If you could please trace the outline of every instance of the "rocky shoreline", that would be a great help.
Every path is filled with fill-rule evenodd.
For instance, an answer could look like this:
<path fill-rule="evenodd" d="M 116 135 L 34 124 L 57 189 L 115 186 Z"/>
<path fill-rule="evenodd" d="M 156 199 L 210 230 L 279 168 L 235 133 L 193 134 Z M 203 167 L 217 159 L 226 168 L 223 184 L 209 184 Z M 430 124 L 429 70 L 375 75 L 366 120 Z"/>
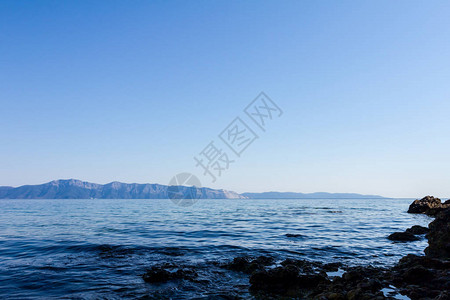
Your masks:
<path fill-rule="evenodd" d="M 251 295 L 258 299 L 374 299 L 432 299 L 439 300 L 450 299 L 450 199 L 443 203 L 437 198 L 428 196 L 420 200 L 416 200 L 410 205 L 408 213 L 426 214 L 435 218 L 428 227 L 414 226 L 403 232 L 395 232 L 386 238 L 398 242 L 405 242 L 417 240 L 419 235 L 425 235 L 429 244 L 423 256 L 409 254 L 405 256 L 392 268 L 383 268 L 374 266 L 356 267 L 349 267 L 339 263 L 330 263 L 326 264 L 298 259 L 286 259 L 278 264 L 270 256 L 250 257 L 238 257 L 227 263 L 218 263 L 220 268 L 231 270 L 249 276 L 249 290 Z M 164 265 L 151 268 L 142 276 L 145 281 L 152 284 L 176 280 L 187 280 L 193 282 L 199 280 L 198 275 L 194 268 L 183 268 L 173 265 Z M 240 299 L 238 295 L 223 295 L 222 299 Z"/>

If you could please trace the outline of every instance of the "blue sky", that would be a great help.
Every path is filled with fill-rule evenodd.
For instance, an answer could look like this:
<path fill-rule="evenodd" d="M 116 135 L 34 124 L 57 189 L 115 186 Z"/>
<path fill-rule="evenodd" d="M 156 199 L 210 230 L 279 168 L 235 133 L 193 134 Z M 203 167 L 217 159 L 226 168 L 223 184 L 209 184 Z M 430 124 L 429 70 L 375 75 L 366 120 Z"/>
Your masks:
<path fill-rule="evenodd" d="M 238 191 L 353 192 L 400 197 L 419 197 L 428 194 L 450 198 L 450 84 L 450 2 L 444 1 L 152 1 L 0 1 L 0 185 L 36 184 L 60 178 L 75 178 L 100 183 L 112 181 L 166 183 L 178 172 L 193 172 L 207 186 Z M 266 131 L 213 184 L 196 166 L 193 159 L 210 141 L 219 141 L 217 136 L 261 91 L 265 92 L 283 109 L 284 115 L 270 123 Z"/>

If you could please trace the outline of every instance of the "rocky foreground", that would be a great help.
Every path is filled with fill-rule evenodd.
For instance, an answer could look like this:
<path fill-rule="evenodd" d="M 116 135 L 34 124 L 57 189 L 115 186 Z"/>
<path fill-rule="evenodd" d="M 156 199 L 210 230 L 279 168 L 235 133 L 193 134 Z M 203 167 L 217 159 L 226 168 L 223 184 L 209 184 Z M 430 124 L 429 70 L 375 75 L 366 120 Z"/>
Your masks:
<path fill-rule="evenodd" d="M 387 237 L 393 241 L 406 242 L 416 240 L 418 235 L 426 234 L 429 244 L 425 251 L 425 256 L 405 255 L 393 268 L 383 268 L 371 266 L 363 267 L 347 267 L 339 263 L 333 263 L 325 264 L 303 260 L 287 259 L 278 264 L 270 257 L 263 256 L 255 258 L 247 257 L 238 257 L 228 263 L 219 265 L 223 268 L 249 275 L 250 292 L 255 298 L 262 299 L 405 299 L 397 297 L 402 294 L 413 300 L 418 299 L 432 299 L 439 300 L 450 299 L 450 199 L 443 204 L 440 199 L 429 196 L 415 201 L 410 206 L 408 212 L 425 214 L 435 217 L 428 227 L 414 226 L 403 232 L 397 232 Z M 156 283 L 182 279 L 195 282 L 197 275 L 195 270 L 176 268 L 176 266 L 158 266 L 149 270 L 143 276 L 145 282 Z M 240 297 L 229 295 L 221 298 L 234 299 Z"/>

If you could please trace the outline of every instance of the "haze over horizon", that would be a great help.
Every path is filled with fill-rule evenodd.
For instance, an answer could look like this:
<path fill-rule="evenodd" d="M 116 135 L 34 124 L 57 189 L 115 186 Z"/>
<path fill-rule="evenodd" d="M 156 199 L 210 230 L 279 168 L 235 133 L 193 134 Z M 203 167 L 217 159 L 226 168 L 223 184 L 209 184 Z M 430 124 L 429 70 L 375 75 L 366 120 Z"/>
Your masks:
<path fill-rule="evenodd" d="M 450 88 L 450 3 L 446 1 L 378 1 L 374 3 L 298 2 L 294 1 L 278 2 L 173 2 L 41 1 L 37 2 L 1 1 L 0 6 L 0 140 L 0 186 L 39 184 L 62 178 L 73 178 L 102 184 L 114 181 L 168 184 L 172 177 L 181 172 L 190 172 L 196 175 L 205 187 L 243 192 L 315 192 L 350 193 L 415 198 L 428 195 L 444 198 L 450 196 Z M 243 110 L 263 90 L 283 111 L 283 115 L 271 121 L 265 132 L 254 128 L 259 137 L 234 163 L 214 183 L 197 167 L 193 158 L 212 141 L 220 141 L 217 137 L 236 116 L 245 117 Z M 217 142 L 224 151 L 226 146 Z"/>

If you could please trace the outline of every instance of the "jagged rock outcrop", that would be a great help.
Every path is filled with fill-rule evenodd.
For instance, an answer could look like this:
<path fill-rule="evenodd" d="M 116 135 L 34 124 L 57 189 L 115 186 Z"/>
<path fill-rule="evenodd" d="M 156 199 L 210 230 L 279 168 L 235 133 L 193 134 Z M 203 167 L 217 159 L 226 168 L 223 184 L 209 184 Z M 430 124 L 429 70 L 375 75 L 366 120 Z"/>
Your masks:
<path fill-rule="evenodd" d="M 447 208 L 450 208 L 450 202 L 449 200 L 444 203 L 442 203 L 440 199 L 432 196 L 426 196 L 420 200 L 416 200 L 409 206 L 408 213 L 415 213 L 426 214 L 432 216 L 436 215 L 438 213 Z"/>

